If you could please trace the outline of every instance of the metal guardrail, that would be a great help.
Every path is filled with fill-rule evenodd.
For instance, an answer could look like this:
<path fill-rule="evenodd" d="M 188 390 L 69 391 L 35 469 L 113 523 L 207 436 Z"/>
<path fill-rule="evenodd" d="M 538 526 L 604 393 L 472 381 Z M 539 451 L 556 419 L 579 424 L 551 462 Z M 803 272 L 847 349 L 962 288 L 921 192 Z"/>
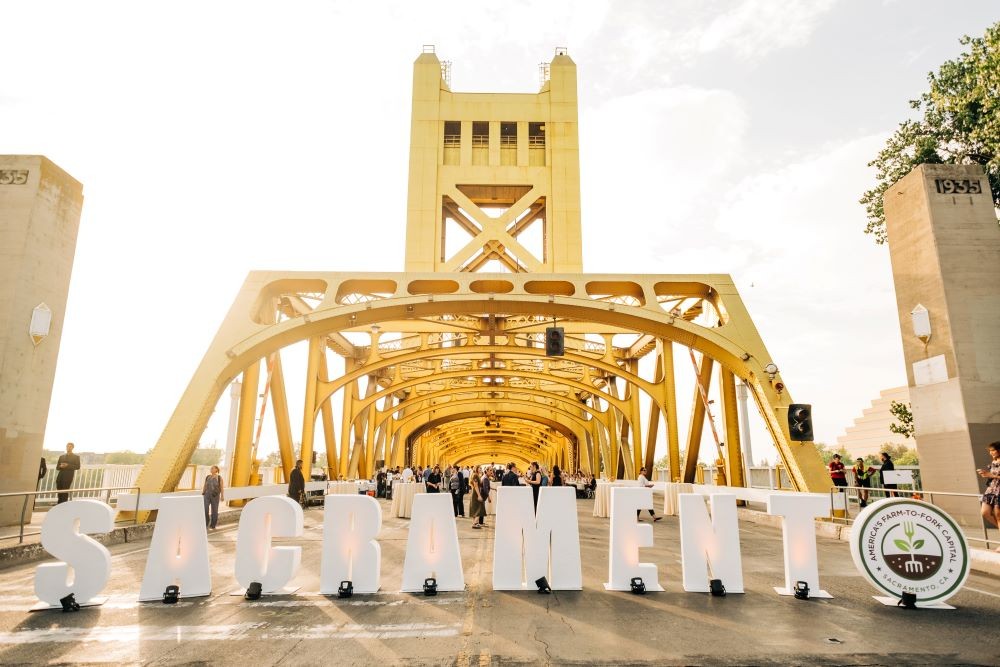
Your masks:
<path fill-rule="evenodd" d="M 950 492 L 935 492 L 919 489 L 887 489 L 882 487 L 830 486 L 831 511 L 830 519 L 835 522 L 840 522 L 846 525 L 852 525 L 854 520 L 847 512 L 850 499 L 859 497 L 857 493 L 861 489 L 869 492 L 868 502 L 889 497 L 901 497 L 908 496 L 913 499 L 923 500 L 932 505 L 938 506 L 934 501 L 935 497 L 962 498 L 974 499 L 977 513 L 981 502 L 981 496 L 977 494 Z M 991 547 L 991 543 L 1000 545 L 1000 537 L 991 538 L 989 534 L 990 528 L 984 518 L 980 516 L 980 523 L 984 537 L 978 537 L 971 535 L 965 530 L 965 526 L 961 526 L 967 540 L 982 542 L 988 551 Z M 845 492 L 844 504 L 845 516 L 839 517 L 834 515 L 834 493 Z"/>
<path fill-rule="evenodd" d="M 25 536 L 39 535 L 41 531 L 25 532 L 25 516 L 27 512 L 29 498 L 52 494 L 52 490 L 0 493 L 0 499 L 24 497 L 20 516 L 18 538 L 18 544 L 23 544 Z M 104 493 L 104 502 L 110 506 L 112 492 L 121 491 L 135 491 L 136 497 L 136 504 L 138 508 L 138 500 L 141 492 L 138 486 L 121 486 L 119 487 L 79 488 L 61 490 L 57 493 L 65 493 L 71 496 L 78 494 Z M 14 535 L 0 535 L 0 540 L 11 539 Z M 138 520 L 137 512 L 133 524 L 137 524 Z M 96 497 L 91 494 L 86 497 Z"/>

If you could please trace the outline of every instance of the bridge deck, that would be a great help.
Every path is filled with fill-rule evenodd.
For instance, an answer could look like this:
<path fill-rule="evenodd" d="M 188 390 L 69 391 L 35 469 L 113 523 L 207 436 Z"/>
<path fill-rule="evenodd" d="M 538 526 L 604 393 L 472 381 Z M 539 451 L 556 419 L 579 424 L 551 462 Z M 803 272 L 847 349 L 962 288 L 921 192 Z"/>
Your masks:
<path fill-rule="evenodd" d="M 34 564 L 14 566 L 0 572 L 0 664 L 68 663 L 261 665 L 376 664 L 499 664 L 508 662 L 706 664 L 862 664 L 943 663 L 996 664 L 1000 652 L 1000 635 L 995 628 L 1000 609 L 1000 579 L 974 573 L 961 593 L 951 600 L 957 611 L 909 611 L 881 606 L 872 599 L 873 589 L 856 573 L 846 543 L 819 538 L 821 581 L 835 599 L 800 601 L 775 595 L 771 588 L 784 582 L 780 531 L 751 523 L 740 526 L 747 594 L 720 598 L 682 592 L 676 517 L 654 523 L 656 546 L 643 551 L 643 560 L 658 563 L 665 592 L 643 596 L 605 592 L 608 520 L 591 517 L 591 503 L 579 502 L 584 591 L 551 594 L 493 592 L 491 588 L 493 530 L 472 530 L 468 519 L 458 521 L 468 591 L 430 598 L 398 593 L 408 521 L 386 516 L 380 540 L 383 554 L 383 593 L 342 601 L 318 596 L 322 511 L 317 508 L 306 511 L 306 537 L 287 541 L 304 546 L 298 595 L 248 602 L 228 594 L 237 587 L 232 573 L 236 530 L 232 525 L 209 535 L 216 592 L 209 598 L 183 600 L 175 606 L 136 602 L 149 542 L 113 546 L 113 570 L 106 605 L 66 615 L 60 612 L 30 612 Z"/>

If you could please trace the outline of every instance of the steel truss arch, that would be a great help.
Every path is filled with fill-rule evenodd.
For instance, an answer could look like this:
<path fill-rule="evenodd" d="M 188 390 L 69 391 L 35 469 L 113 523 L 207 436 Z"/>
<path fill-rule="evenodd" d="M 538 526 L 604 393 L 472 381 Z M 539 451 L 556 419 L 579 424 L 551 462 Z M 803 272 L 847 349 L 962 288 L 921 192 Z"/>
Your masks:
<path fill-rule="evenodd" d="M 719 364 L 722 369 L 746 383 L 797 489 L 824 489 L 827 481 L 811 443 L 791 443 L 785 413 L 791 400 L 779 373 L 764 370 L 773 363 L 728 275 L 679 276 L 547 274 L 542 281 L 532 274 L 369 274 L 360 280 L 357 275 L 321 272 L 253 272 L 249 276 L 146 462 L 138 482 L 144 493 L 174 489 L 219 398 L 228 383 L 250 366 L 292 343 L 350 331 L 359 332 L 377 324 L 387 331 L 419 332 L 424 321 L 445 317 L 546 316 L 537 326 L 540 331 L 552 318 L 596 332 L 629 333 L 684 345 Z M 699 295 L 719 313 L 718 326 L 700 326 L 658 306 L 660 294 Z M 314 293 L 317 303 L 313 311 L 271 323 L 271 311 L 287 293 Z M 343 306 L 336 297 L 346 285 L 378 284 L 385 297 Z M 378 346 L 372 346 L 367 358 L 352 357 L 350 372 L 359 377 L 372 373 L 366 362 L 380 363 Z M 589 295 L 596 289 L 603 295 L 621 289 L 633 305 L 599 300 Z M 662 403 L 663 386 L 637 377 L 632 386 L 650 386 L 649 395 Z M 312 381 L 310 414 L 314 416 L 323 403 L 316 400 L 320 388 L 314 375 Z M 476 290 L 474 283 L 503 286 L 505 292 L 485 294 Z M 604 359 L 578 358 L 579 363 L 599 366 L 614 358 L 606 351 Z M 518 346 L 496 346 L 505 356 L 524 352 Z M 471 348 L 458 347 L 450 352 L 468 354 Z M 598 395 L 597 387 L 574 385 Z M 622 377 L 625 370 L 614 363 L 615 375 Z M 559 378 L 561 384 L 573 384 L 569 379 Z M 352 445 L 341 441 L 341 449 Z"/>

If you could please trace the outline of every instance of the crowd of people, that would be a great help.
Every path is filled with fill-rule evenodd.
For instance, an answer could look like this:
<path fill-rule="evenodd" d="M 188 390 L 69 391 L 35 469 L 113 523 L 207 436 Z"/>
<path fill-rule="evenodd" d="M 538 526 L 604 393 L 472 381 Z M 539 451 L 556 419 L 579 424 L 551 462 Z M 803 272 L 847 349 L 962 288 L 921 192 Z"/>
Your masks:
<path fill-rule="evenodd" d="M 547 486 L 574 486 L 577 490 L 577 495 L 584 497 L 592 496 L 597 483 L 597 478 L 578 469 L 575 473 L 568 473 L 555 466 L 550 469 L 543 464 L 532 462 L 524 472 L 512 462 L 504 466 L 499 465 L 463 466 L 441 465 L 386 468 L 380 469 L 372 481 L 376 483 L 376 496 L 384 498 L 391 498 L 393 482 L 413 483 L 423 482 L 427 493 L 448 493 L 452 496 L 454 515 L 461 518 L 466 516 L 466 496 L 468 496 L 468 515 L 473 521 L 472 528 L 480 529 L 484 526 L 488 505 L 496 500 L 491 499 L 490 492 L 495 486 L 527 486 L 531 488 L 536 509 L 540 488 Z"/>

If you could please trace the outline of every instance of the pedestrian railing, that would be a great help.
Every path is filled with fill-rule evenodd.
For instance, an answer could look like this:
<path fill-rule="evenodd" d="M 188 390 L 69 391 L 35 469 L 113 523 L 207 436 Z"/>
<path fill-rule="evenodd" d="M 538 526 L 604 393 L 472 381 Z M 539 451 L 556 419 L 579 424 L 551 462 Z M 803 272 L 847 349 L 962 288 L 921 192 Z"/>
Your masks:
<path fill-rule="evenodd" d="M 40 491 L 0 493 L 0 502 L 9 498 L 23 498 L 17 534 L 0 535 L 0 541 L 18 537 L 18 544 L 24 543 L 24 538 L 40 534 L 40 530 L 32 531 L 26 531 L 26 526 L 30 526 L 31 508 L 33 503 L 29 504 L 29 500 L 40 496 L 53 494 L 49 489 Z M 117 505 L 111 502 L 117 499 L 118 492 L 125 491 L 134 491 L 137 505 L 140 489 L 136 486 L 119 486 L 117 487 L 82 488 L 75 488 L 57 491 L 60 493 L 64 493 L 71 497 L 78 496 L 89 498 L 102 498 L 107 505 Z M 133 524 L 138 522 L 138 513 L 136 513 Z"/>
<path fill-rule="evenodd" d="M 889 497 L 901 497 L 922 500 L 939 508 L 943 501 L 951 506 L 945 509 L 950 514 L 955 515 L 954 507 L 958 503 L 968 503 L 969 510 L 960 512 L 962 518 L 974 515 L 978 517 L 978 521 L 974 522 L 959 520 L 958 522 L 967 540 L 982 543 L 987 550 L 993 545 L 1000 545 L 1000 532 L 991 537 L 990 532 L 991 528 L 980 512 L 981 496 L 976 494 L 949 492 L 937 492 L 920 489 L 898 489 L 878 487 L 839 486 L 830 486 L 830 521 L 852 525 L 854 520 L 850 515 L 851 501 L 856 501 L 860 507 L 862 497 L 861 492 L 868 492 L 867 502 L 871 503 Z M 841 508 L 843 512 L 842 516 L 836 514 Z M 978 537 L 981 529 L 983 537 Z"/>

